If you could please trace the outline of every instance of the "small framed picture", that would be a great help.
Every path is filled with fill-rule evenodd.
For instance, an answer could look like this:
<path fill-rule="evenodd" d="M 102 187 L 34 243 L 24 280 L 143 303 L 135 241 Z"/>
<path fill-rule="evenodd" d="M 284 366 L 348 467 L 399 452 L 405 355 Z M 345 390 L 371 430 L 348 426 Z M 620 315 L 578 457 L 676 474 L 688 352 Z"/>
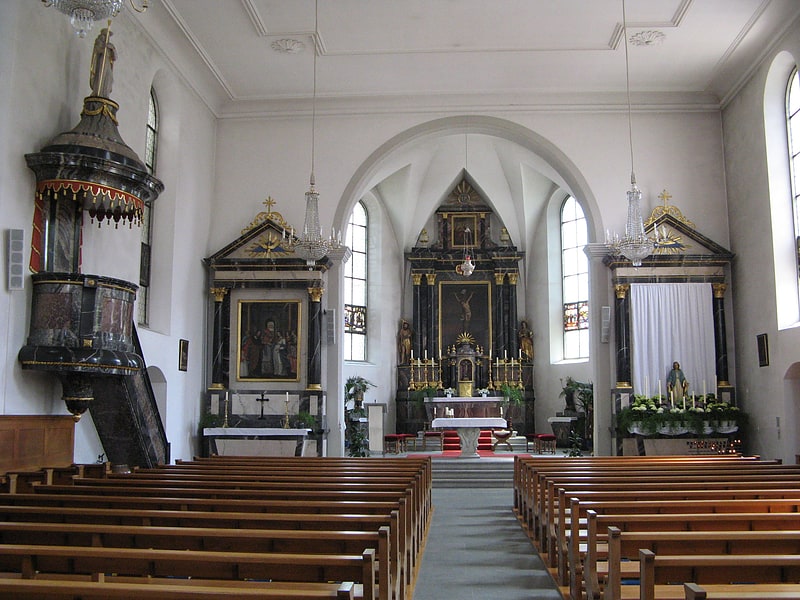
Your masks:
<path fill-rule="evenodd" d="M 769 356 L 768 335 L 765 333 L 757 335 L 757 345 L 758 353 L 759 367 L 769 366 Z"/>
<path fill-rule="evenodd" d="M 184 372 L 188 370 L 188 355 L 189 341 L 184 339 L 179 339 L 179 354 L 178 367 L 179 371 L 184 371 Z"/>

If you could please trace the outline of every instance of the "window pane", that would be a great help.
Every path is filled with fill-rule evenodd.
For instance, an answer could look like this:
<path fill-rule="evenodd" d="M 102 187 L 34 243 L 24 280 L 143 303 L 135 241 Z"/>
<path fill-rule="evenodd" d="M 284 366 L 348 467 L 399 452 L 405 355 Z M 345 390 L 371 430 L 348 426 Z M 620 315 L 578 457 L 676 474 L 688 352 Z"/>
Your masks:
<path fill-rule="evenodd" d="M 563 346 L 565 359 L 583 358 L 588 357 L 588 344 L 583 344 L 579 333 L 588 332 L 588 258 L 583 251 L 588 239 L 588 232 L 584 213 L 580 203 L 572 197 L 568 197 L 562 204 L 561 215 L 562 286 L 563 316 Z"/>
<path fill-rule="evenodd" d="M 368 243 L 368 216 L 364 203 L 360 202 L 355 205 L 351 214 L 345 234 L 345 243 L 352 251 L 352 257 L 346 264 L 344 286 L 345 316 L 345 360 L 366 360 L 367 308 L 367 293 L 368 261 L 367 251 Z"/>
<path fill-rule="evenodd" d="M 352 341 L 351 354 L 350 360 L 358 361 L 362 361 L 366 360 L 366 335 L 352 334 L 351 337 Z"/>
<path fill-rule="evenodd" d="M 367 258 L 366 254 L 358 253 L 354 253 L 351 258 L 352 266 L 352 272 L 351 276 L 356 277 L 362 279 L 366 279 L 367 271 Z"/>

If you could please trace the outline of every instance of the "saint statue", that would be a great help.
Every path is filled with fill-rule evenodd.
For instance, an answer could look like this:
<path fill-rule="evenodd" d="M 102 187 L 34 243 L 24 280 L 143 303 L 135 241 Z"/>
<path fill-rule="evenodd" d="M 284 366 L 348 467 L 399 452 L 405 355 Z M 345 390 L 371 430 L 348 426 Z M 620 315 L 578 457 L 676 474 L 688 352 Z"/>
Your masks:
<path fill-rule="evenodd" d="M 683 399 L 686 395 L 688 391 L 689 385 L 682 370 L 681 370 L 679 362 L 675 361 L 672 366 L 672 369 L 668 375 L 666 380 L 667 390 L 672 397 L 672 400 L 677 401 Z"/>
<path fill-rule="evenodd" d="M 113 33 L 107 28 L 103 28 L 95 41 L 91 61 L 90 84 L 93 96 L 109 98 L 111 93 L 113 78 L 113 64 L 116 59 L 116 53 L 114 45 L 110 41 L 110 37 Z"/>
<path fill-rule="evenodd" d="M 398 364 L 402 365 L 410 363 L 413 332 L 409 324 L 406 320 L 402 320 L 400 329 L 398 333 Z"/>
<path fill-rule="evenodd" d="M 523 320 L 520 324 L 520 327 L 518 331 L 519 347 L 523 357 L 529 360 L 533 360 L 533 353 L 532 332 L 529 328 L 527 321 Z"/>

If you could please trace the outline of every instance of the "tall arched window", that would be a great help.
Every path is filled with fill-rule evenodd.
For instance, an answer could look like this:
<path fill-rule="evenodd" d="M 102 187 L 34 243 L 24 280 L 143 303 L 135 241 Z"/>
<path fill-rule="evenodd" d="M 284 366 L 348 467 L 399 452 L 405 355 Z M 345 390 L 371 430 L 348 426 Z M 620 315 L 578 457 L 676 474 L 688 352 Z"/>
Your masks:
<path fill-rule="evenodd" d="M 790 163 L 792 198 L 792 209 L 794 228 L 794 241 L 795 262 L 798 267 L 798 274 L 800 278 L 800 76 L 796 67 L 790 76 L 786 94 L 786 112 Z"/>
<path fill-rule="evenodd" d="M 352 212 L 346 231 L 346 245 L 352 250 L 352 258 L 345 264 L 344 286 L 344 359 L 351 361 L 367 361 L 367 281 L 368 247 L 368 214 L 364 202 L 358 202 Z"/>
<path fill-rule="evenodd" d="M 152 210 L 150 206 L 145 205 L 142 221 L 140 265 L 140 287 L 138 293 L 138 311 L 137 319 L 140 325 L 148 325 L 149 321 L 150 288 L 150 278 L 152 247 Z M 148 115 L 146 130 L 146 141 L 144 161 L 147 169 L 151 175 L 155 175 L 157 154 L 159 121 L 158 108 L 155 90 L 151 87 L 150 93 Z"/>
<path fill-rule="evenodd" d="M 588 259 L 584 252 L 584 248 L 587 242 L 587 226 L 583 209 L 577 201 L 570 196 L 563 202 L 560 214 L 561 230 L 563 325 L 563 359 L 581 359 L 589 357 L 588 286 Z"/>

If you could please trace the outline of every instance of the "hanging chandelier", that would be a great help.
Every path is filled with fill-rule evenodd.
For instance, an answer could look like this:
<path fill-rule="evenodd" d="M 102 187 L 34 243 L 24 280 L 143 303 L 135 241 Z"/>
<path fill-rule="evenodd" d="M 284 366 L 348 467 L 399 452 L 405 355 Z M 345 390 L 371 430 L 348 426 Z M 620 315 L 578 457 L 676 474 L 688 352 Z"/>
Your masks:
<path fill-rule="evenodd" d="M 341 239 L 336 237 L 332 228 L 330 238 L 324 238 L 320 224 L 318 203 L 319 195 L 315 187 L 314 165 L 315 155 L 316 88 L 316 66 L 318 30 L 318 2 L 315 0 L 315 19 L 313 47 L 313 72 L 311 146 L 311 171 L 309 185 L 309 190 L 305 193 L 306 205 L 304 225 L 298 237 L 290 236 L 288 245 L 297 255 L 306 260 L 307 265 L 311 267 L 316 261 L 324 257 L 332 250 L 341 247 Z"/>
<path fill-rule="evenodd" d="M 467 227 L 464 231 L 465 245 L 466 245 L 464 257 L 464 261 L 459 266 L 459 271 L 461 275 L 468 277 L 472 275 L 475 269 L 475 265 L 471 258 L 471 230 Z"/>
<path fill-rule="evenodd" d="M 77 35 L 82 38 L 91 30 L 95 21 L 109 20 L 116 16 L 123 8 L 125 0 L 41 0 L 46 7 L 52 6 L 70 17 L 70 21 Z M 141 0 L 141 6 L 137 6 L 133 0 L 129 0 L 132 9 L 143 14 L 147 9 L 149 0 Z"/>
<path fill-rule="evenodd" d="M 628 129 L 631 167 L 631 187 L 627 194 L 627 216 L 625 234 L 621 237 L 617 234 L 606 233 L 606 246 L 612 254 L 626 257 L 635 268 L 641 266 L 642 260 L 651 254 L 658 245 L 659 240 L 646 235 L 641 210 L 642 193 L 636 183 L 634 168 L 634 152 L 633 148 L 630 85 L 627 25 L 625 9 L 625 0 L 622 0 L 624 46 L 625 54 L 626 84 Z"/>

